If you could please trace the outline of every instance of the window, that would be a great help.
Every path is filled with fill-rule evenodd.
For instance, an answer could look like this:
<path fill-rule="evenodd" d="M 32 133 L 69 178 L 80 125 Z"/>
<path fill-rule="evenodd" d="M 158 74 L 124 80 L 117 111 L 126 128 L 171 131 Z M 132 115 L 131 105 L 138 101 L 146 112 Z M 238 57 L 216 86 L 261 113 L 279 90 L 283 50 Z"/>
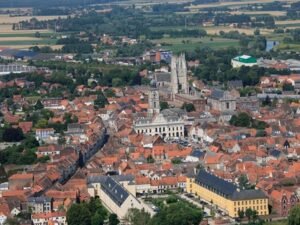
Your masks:
<path fill-rule="evenodd" d="M 230 106 L 229 102 L 226 102 L 226 109 L 229 109 L 230 107 Z"/>

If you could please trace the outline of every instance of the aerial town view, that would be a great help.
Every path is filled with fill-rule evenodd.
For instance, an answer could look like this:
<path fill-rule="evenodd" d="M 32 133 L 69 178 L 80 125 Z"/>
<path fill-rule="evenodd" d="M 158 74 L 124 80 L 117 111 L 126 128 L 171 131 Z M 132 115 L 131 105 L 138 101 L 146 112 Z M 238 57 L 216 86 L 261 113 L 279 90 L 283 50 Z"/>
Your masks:
<path fill-rule="evenodd" d="M 0 225 L 300 225 L 300 0 L 50 0 L 0 0 Z"/>

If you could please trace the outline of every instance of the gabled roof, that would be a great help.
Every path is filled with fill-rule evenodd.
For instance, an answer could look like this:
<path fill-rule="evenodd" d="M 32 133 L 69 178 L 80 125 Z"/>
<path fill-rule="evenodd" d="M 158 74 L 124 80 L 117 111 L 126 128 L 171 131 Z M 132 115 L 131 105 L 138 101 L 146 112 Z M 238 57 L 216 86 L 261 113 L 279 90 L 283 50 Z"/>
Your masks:
<path fill-rule="evenodd" d="M 237 188 L 234 184 L 224 180 L 204 170 L 200 170 L 196 178 L 196 182 L 201 184 L 208 188 L 209 189 L 211 189 L 220 194 L 228 197 L 233 195 Z"/>
<path fill-rule="evenodd" d="M 125 189 L 124 187 L 123 187 L 110 177 L 108 176 L 106 177 L 101 182 L 101 187 L 104 192 L 119 206 L 121 206 L 127 198 L 128 198 L 129 194 Z"/>
<path fill-rule="evenodd" d="M 196 183 L 197 183 L 215 193 L 224 197 L 235 201 L 239 200 L 258 199 L 263 199 L 267 198 L 264 193 L 260 190 L 239 190 L 236 185 L 218 177 L 204 170 L 200 170 L 197 176 L 196 177 Z"/>

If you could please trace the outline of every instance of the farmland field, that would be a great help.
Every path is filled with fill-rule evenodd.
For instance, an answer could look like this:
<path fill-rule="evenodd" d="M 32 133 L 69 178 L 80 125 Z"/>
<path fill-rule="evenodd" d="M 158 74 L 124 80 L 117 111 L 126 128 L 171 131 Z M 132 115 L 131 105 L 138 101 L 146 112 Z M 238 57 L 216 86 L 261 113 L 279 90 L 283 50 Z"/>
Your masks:
<path fill-rule="evenodd" d="M 172 50 L 173 52 L 190 51 L 194 50 L 198 47 L 209 47 L 217 49 L 229 47 L 233 46 L 237 47 L 238 45 L 238 41 L 236 40 L 221 38 L 212 38 L 206 37 L 204 38 L 165 38 L 154 40 L 151 41 L 156 44 L 160 44 L 165 47 L 164 48 Z"/>
<path fill-rule="evenodd" d="M 234 11 L 229 13 L 232 13 L 230 14 L 239 15 L 243 14 L 250 15 L 271 15 L 276 17 L 277 16 L 285 16 L 286 14 L 286 12 L 284 11 Z"/>
<path fill-rule="evenodd" d="M 151 27 L 150 29 L 153 31 L 175 30 L 190 29 L 204 29 L 210 35 L 219 35 L 219 32 L 222 31 L 226 32 L 233 31 L 237 31 L 241 33 L 244 33 L 248 35 L 253 35 L 255 28 L 236 28 L 228 26 L 186 26 L 188 27 L 180 26 L 169 26 L 165 27 Z M 260 33 L 266 35 L 272 34 L 273 33 L 273 29 L 260 29 Z"/>
<path fill-rule="evenodd" d="M 218 35 L 220 31 L 228 32 L 231 31 L 238 31 L 240 33 L 244 33 L 248 35 L 253 35 L 255 28 L 237 28 L 226 26 L 210 26 L 208 27 L 203 27 L 207 32 L 209 34 L 214 35 Z M 266 35 L 267 35 L 273 32 L 273 30 L 271 29 L 260 29 L 260 33 Z"/>
<path fill-rule="evenodd" d="M 216 3 L 208 4 L 192 5 L 192 6 L 186 8 L 197 9 L 211 8 L 218 7 L 223 7 L 228 6 L 226 7 L 235 6 L 247 5 L 254 4 L 260 4 L 274 2 L 274 0 L 251 0 L 247 1 L 241 1 L 237 2 L 237 1 L 220 2 Z M 289 2 L 297 2 L 297 0 L 292 0 L 288 1 L 284 0 L 280 0 L 278 1 Z"/>
<path fill-rule="evenodd" d="M 67 16 L 66 15 L 56 16 L 16 16 L 12 17 L 8 15 L 0 15 L 0 24 L 10 24 L 17 23 L 21 21 L 24 21 L 29 20 L 33 18 L 37 18 L 36 19 L 41 21 L 55 19 L 60 17 L 61 18 L 67 18 Z"/>

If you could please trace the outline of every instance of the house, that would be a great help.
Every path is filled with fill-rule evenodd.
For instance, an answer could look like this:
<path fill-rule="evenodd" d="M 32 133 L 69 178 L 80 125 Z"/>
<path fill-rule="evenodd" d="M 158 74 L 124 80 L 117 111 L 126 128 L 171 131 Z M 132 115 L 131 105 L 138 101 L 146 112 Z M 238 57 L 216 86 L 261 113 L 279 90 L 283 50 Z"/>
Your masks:
<path fill-rule="evenodd" d="M 46 140 L 47 139 L 52 135 L 54 135 L 55 131 L 53 128 L 39 128 L 41 129 L 36 129 L 36 135 L 35 135 L 37 140 L 40 141 Z"/>
<path fill-rule="evenodd" d="M 30 209 L 32 213 L 48 213 L 52 211 L 52 199 L 48 197 L 40 196 L 42 197 L 29 197 L 27 200 L 27 207 L 30 212 Z"/>
<path fill-rule="evenodd" d="M 37 149 L 37 156 L 40 157 L 47 156 L 52 157 L 56 155 L 59 155 L 62 150 L 62 146 L 52 144 L 52 145 L 39 146 Z"/>
<path fill-rule="evenodd" d="M 198 196 L 208 202 L 212 202 L 214 204 L 219 208 L 225 211 L 229 216 L 234 218 L 238 217 L 238 211 L 246 211 L 246 209 L 250 208 L 257 211 L 258 215 L 269 215 L 268 203 L 268 199 L 266 195 L 260 190 L 240 190 L 232 183 L 220 178 L 215 175 L 204 170 L 200 170 L 195 176 L 193 175 L 187 178 L 187 183 L 186 185 L 188 193 L 192 193 Z"/>
<path fill-rule="evenodd" d="M 9 208 L 7 204 L 4 204 L 0 202 L 0 225 L 3 225 L 8 217 L 10 216 L 9 212 Z"/>
<path fill-rule="evenodd" d="M 20 174 L 15 174 L 9 177 L 9 190 L 19 190 L 31 188 L 33 184 L 34 177 L 32 173 L 18 173 Z"/>
<path fill-rule="evenodd" d="M 95 197 L 98 196 L 101 200 L 104 206 L 117 215 L 121 219 L 125 217 L 129 209 L 136 208 L 141 210 L 143 209 L 151 215 L 154 215 L 154 212 L 151 207 L 139 200 L 133 195 L 129 192 L 121 185 L 110 176 L 104 176 L 96 182 L 89 184 L 88 191 L 91 197 Z"/>
<path fill-rule="evenodd" d="M 67 225 L 66 216 L 66 212 L 50 212 L 48 213 L 40 213 L 32 214 L 32 221 L 33 225 L 49 225 L 54 224 L 63 225 Z"/>
<path fill-rule="evenodd" d="M 283 189 L 279 190 L 273 190 L 270 195 L 271 201 L 273 207 L 273 211 L 276 211 L 279 215 L 284 217 L 287 216 L 288 216 L 289 210 L 299 203 L 299 199 L 296 194 L 295 192 Z"/>
<path fill-rule="evenodd" d="M 188 162 L 198 162 L 202 159 L 204 158 L 205 152 L 204 152 L 200 150 L 194 150 L 191 154 L 186 157 L 185 161 Z"/>
<path fill-rule="evenodd" d="M 19 128 L 21 128 L 24 134 L 25 134 L 31 131 L 33 125 L 34 124 L 30 121 L 26 122 L 19 122 Z"/>
<path fill-rule="evenodd" d="M 221 112 L 231 111 L 235 111 L 236 109 L 236 98 L 232 93 L 228 91 L 224 91 L 219 89 L 214 89 L 208 99 L 208 103 L 211 107 L 212 110 L 215 110 Z"/>

